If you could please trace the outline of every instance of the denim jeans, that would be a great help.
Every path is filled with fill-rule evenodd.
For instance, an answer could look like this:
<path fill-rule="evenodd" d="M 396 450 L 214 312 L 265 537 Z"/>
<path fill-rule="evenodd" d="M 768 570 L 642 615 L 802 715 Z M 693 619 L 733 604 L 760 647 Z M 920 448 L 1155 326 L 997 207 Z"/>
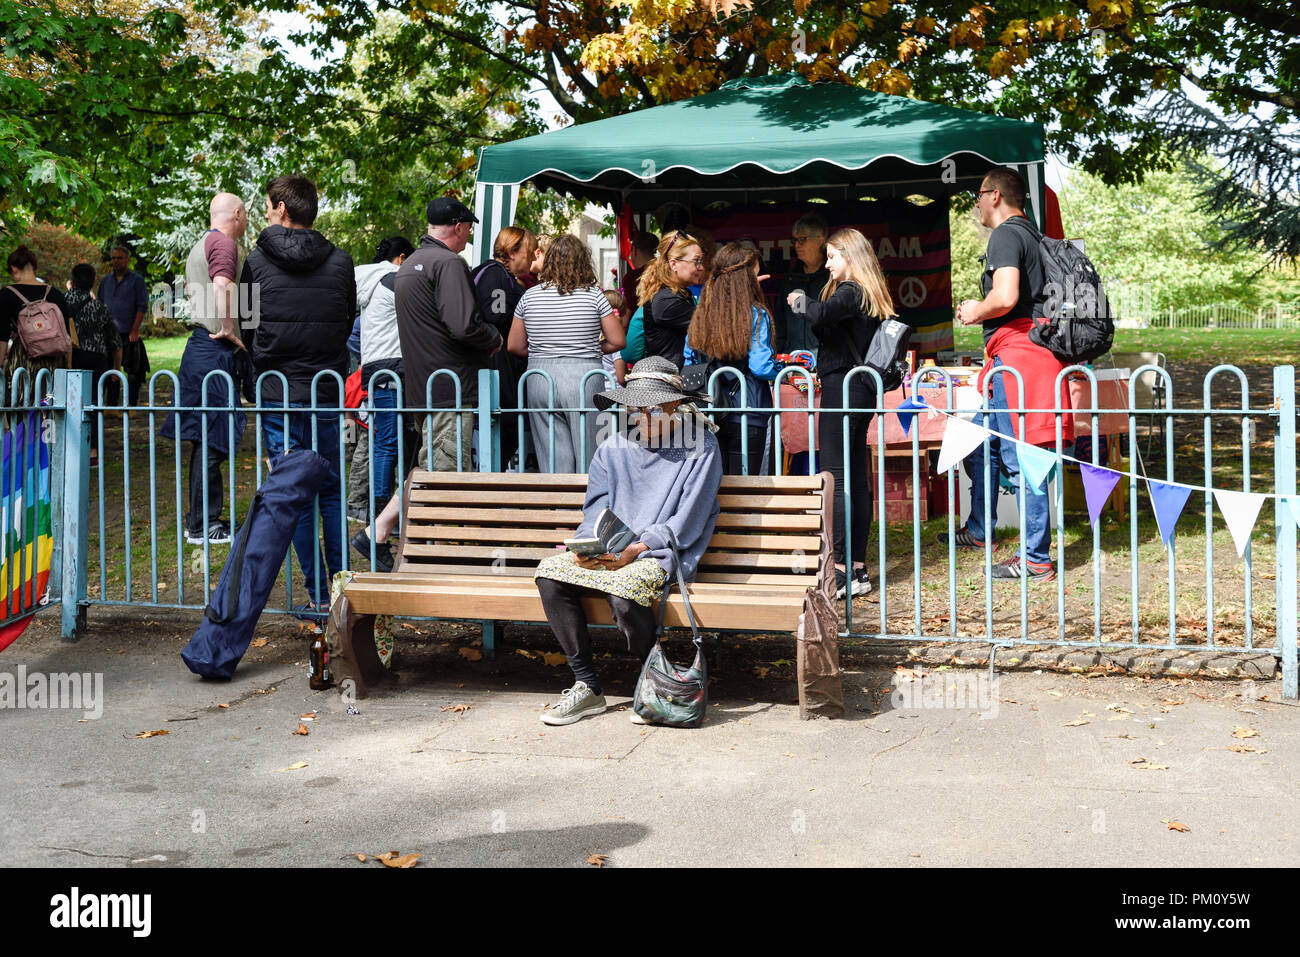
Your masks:
<path fill-rule="evenodd" d="M 974 421 L 995 433 L 989 440 L 990 464 L 990 529 L 987 535 L 984 524 L 985 469 L 982 443 L 966 459 L 971 471 L 971 513 L 966 524 L 972 536 L 982 541 L 990 540 L 996 525 L 998 501 L 999 469 L 1006 473 L 1012 485 L 1018 489 L 1020 469 L 1014 440 L 999 439 L 997 433 L 1013 437 L 1018 434 L 1014 415 L 1009 411 L 1004 382 L 1005 373 L 994 376 L 991 391 L 990 412 L 985 422 L 983 414 L 977 414 Z M 1023 560 L 1044 565 L 1050 561 L 1050 525 L 1048 496 L 1045 489 L 1033 489 L 1026 482 L 1024 515 L 1025 539 L 1022 549 Z M 994 358 L 994 367 L 1002 366 L 1001 360 Z"/>
<path fill-rule="evenodd" d="M 286 445 L 283 414 L 269 414 L 261 416 L 266 454 L 272 458 L 287 450 L 312 449 L 312 428 L 315 419 L 316 441 L 314 448 L 328 463 L 328 477 L 318 495 L 321 525 L 324 536 L 324 555 L 322 559 L 314 523 L 314 509 L 310 503 L 304 508 L 293 536 L 293 546 L 304 574 L 308 594 L 316 603 L 328 605 L 332 576 L 343 568 L 343 534 L 342 530 L 343 496 L 339 466 L 340 444 L 339 416 L 338 412 L 289 412 L 289 438 Z M 305 403 L 288 402 L 290 409 L 303 409 Z M 275 400 L 263 400 L 266 407 L 279 405 Z"/>
<path fill-rule="evenodd" d="M 371 497 L 386 502 L 392 493 L 394 472 L 396 467 L 400 424 L 398 412 L 377 412 L 373 416 L 371 435 L 374 461 L 374 486 Z M 375 409 L 395 409 L 397 405 L 396 389 L 376 386 L 372 393 Z"/>

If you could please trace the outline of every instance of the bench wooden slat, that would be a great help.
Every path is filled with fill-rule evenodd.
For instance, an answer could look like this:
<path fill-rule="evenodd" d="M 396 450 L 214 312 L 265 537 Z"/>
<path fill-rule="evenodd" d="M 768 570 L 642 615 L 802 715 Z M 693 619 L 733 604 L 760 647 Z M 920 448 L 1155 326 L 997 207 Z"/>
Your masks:
<path fill-rule="evenodd" d="M 438 489 L 413 487 L 410 492 L 410 501 L 414 503 L 435 505 L 454 504 L 485 504 L 485 490 L 460 488 Z M 541 506 L 581 508 L 585 500 L 585 491 L 510 491 L 509 502 L 512 506 Z"/>
<path fill-rule="evenodd" d="M 586 473 L 439 473 L 416 469 L 413 473 L 413 480 L 417 486 L 448 488 L 480 487 L 485 488 L 511 488 L 578 489 L 585 492 L 587 481 Z M 821 490 L 821 479 L 816 476 L 723 476 L 720 491 L 763 489 L 792 489 Z"/>
<path fill-rule="evenodd" d="M 410 507 L 406 518 L 410 525 L 423 522 L 459 523 L 489 526 L 551 525 L 575 529 L 583 520 L 582 509 L 440 507 L 423 505 Z M 820 529 L 820 514 L 783 513 L 755 514 L 751 512 L 722 510 L 719 515 L 715 527 L 719 529 L 749 529 L 766 532 L 814 532 Z"/>
<path fill-rule="evenodd" d="M 788 495 L 756 492 L 743 494 L 718 494 L 720 509 L 736 511 L 754 511 L 761 510 L 792 511 L 819 510 L 822 505 L 822 497 L 820 493 L 792 494 Z"/>
<path fill-rule="evenodd" d="M 727 568 L 783 569 L 795 575 L 795 556 L 781 553 L 742 553 L 706 551 L 698 565 L 701 570 Z M 817 565 L 817 554 L 804 554 L 799 561 L 804 570 L 815 572 Z"/>
<path fill-rule="evenodd" d="M 540 509 L 486 508 L 413 506 L 408 510 L 407 521 L 412 525 L 418 522 L 441 522 L 483 525 L 520 525 L 553 524 L 559 527 L 576 528 L 584 518 L 581 509 Z"/>
<path fill-rule="evenodd" d="M 689 585 L 693 600 L 696 595 L 705 596 L 717 594 L 752 595 L 767 597 L 778 595 L 788 596 L 797 593 L 800 597 L 808 584 L 791 576 L 767 576 L 777 580 L 770 582 L 718 582 L 698 580 Z M 477 588 L 481 586 L 533 589 L 532 570 L 517 566 L 505 574 L 487 573 L 467 573 L 457 574 L 453 571 L 439 574 L 437 579 L 438 585 L 453 585 L 465 588 Z M 382 589 L 385 584 L 423 585 L 431 582 L 428 573 L 395 571 L 390 573 L 358 573 L 353 582 L 359 587 Z M 493 578 L 501 579 L 501 583 L 493 582 Z"/>
<path fill-rule="evenodd" d="M 456 542 L 489 542 L 504 545 L 532 544 L 561 545 L 573 532 L 572 527 L 550 528 L 529 528 L 481 527 L 412 523 L 406 533 L 413 541 L 438 540 L 445 544 Z M 744 534 L 714 534 L 708 547 L 712 550 L 733 549 L 785 552 L 799 550 L 804 552 L 817 551 L 821 541 L 815 536 Z"/>
<path fill-rule="evenodd" d="M 472 589 L 411 582 L 377 586 L 355 580 L 348 585 L 347 594 L 353 609 L 360 614 L 389 614 L 401 616 L 470 619 L 491 619 L 499 617 L 504 604 L 508 606 L 511 620 L 546 622 L 539 592 L 503 583 L 494 587 L 483 583 Z M 767 629 L 789 631 L 803 600 L 799 594 L 791 592 L 767 596 L 691 594 L 691 603 L 698 625 L 705 629 Z M 597 623 L 612 623 L 612 616 L 608 603 L 598 595 L 582 600 L 590 620 Z M 673 627 L 689 627 L 682 598 L 674 592 L 666 613 L 666 623 Z"/>

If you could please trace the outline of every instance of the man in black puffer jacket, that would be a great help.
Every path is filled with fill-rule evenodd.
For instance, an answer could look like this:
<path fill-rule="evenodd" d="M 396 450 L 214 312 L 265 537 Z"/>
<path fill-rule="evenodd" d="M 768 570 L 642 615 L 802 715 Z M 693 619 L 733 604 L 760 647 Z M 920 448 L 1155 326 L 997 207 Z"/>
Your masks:
<path fill-rule="evenodd" d="M 262 406 L 300 408 L 315 406 L 329 411 L 316 415 L 301 413 L 289 415 L 287 436 L 282 415 L 265 415 L 262 421 L 266 452 L 271 458 L 288 449 L 312 448 L 313 418 L 316 432 L 315 450 L 329 462 L 330 475 L 318 498 L 326 551 L 322 561 L 311 506 L 304 510 L 292 540 L 307 583 L 309 603 L 295 608 L 304 619 L 322 618 L 328 610 L 330 580 L 343 566 L 343 490 L 339 468 L 341 384 L 348 371 L 346 344 L 357 312 L 353 258 L 312 228 L 318 211 L 316 185 L 302 176 L 278 176 L 267 185 L 267 228 L 261 232 L 242 269 L 240 302 L 244 330 L 250 331 L 253 366 L 261 381 Z M 312 382 L 318 372 L 335 373 L 320 376 L 313 398 Z M 287 382 L 287 397 L 279 376 L 278 371 Z"/>

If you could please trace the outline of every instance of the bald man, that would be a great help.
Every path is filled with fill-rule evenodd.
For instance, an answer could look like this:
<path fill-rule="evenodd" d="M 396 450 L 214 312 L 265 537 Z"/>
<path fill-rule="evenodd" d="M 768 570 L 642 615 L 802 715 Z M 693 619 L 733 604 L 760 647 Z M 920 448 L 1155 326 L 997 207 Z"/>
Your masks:
<path fill-rule="evenodd" d="M 237 294 L 241 257 L 237 241 L 246 233 L 247 215 L 243 200 L 231 193 L 217 193 L 209 206 L 209 229 L 192 248 L 186 262 L 186 290 L 193 330 L 183 353 L 179 375 L 179 406 L 234 407 L 235 412 L 208 412 L 206 437 L 203 428 L 203 412 L 181 412 L 180 439 L 191 442 L 189 502 L 184 524 L 187 543 L 227 544 L 231 539 L 230 523 L 221 519 L 223 496 L 220 463 L 237 449 L 247 421 L 237 395 L 231 398 L 224 379 L 214 376 L 203 393 L 203 378 L 212 370 L 226 371 L 236 385 L 251 378 L 248 354 L 239 335 Z M 166 438 L 176 438 L 174 416 L 168 416 L 160 433 Z M 227 421 L 234 414 L 234 444 L 230 446 Z"/>

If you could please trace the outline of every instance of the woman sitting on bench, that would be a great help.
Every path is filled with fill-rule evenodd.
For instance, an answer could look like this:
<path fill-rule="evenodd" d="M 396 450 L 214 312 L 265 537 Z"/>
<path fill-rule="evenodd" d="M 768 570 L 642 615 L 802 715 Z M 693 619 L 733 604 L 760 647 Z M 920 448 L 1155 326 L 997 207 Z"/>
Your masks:
<path fill-rule="evenodd" d="M 626 377 L 626 386 L 597 394 L 593 402 L 602 412 L 616 405 L 620 429 L 599 445 L 590 464 L 583 520 L 574 539 L 594 538 L 598 519 L 607 508 L 636 536 L 619 554 L 604 553 L 583 558 L 571 550 L 543 559 L 534 575 L 547 618 L 567 658 L 576 683 L 541 715 L 545 725 L 565 725 L 607 710 L 593 662 L 587 620 L 580 599 L 603 593 L 632 654 L 642 663 L 654 646 L 656 622 L 651 607 L 675 569 L 671 541 L 675 539 L 685 579 L 691 581 L 712 535 L 719 509 L 717 495 L 722 473 L 721 455 L 712 424 L 689 403 L 708 398 L 685 393 L 678 368 L 669 360 L 649 355 Z M 643 723 L 633 711 L 633 723 Z"/>

